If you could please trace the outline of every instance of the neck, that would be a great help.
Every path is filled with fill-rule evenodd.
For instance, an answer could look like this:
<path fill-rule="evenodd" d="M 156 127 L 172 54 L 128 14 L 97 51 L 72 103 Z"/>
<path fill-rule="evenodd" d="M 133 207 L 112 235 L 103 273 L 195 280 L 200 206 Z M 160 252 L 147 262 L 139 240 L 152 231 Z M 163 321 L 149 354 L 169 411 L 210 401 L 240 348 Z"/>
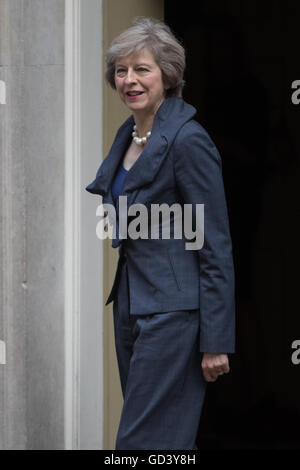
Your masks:
<path fill-rule="evenodd" d="M 162 100 L 151 113 L 147 112 L 141 112 L 134 112 L 133 114 L 135 123 L 137 127 L 137 132 L 139 137 L 143 137 L 146 136 L 147 132 L 152 130 L 153 122 L 157 111 L 162 102 Z"/>
<path fill-rule="evenodd" d="M 154 119 L 154 115 L 142 116 L 138 115 L 134 112 L 134 120 L 137 128 L 136 130 L 139 137 L 144 137 L 148 131 L 151 131 L 153 124 Z"/>

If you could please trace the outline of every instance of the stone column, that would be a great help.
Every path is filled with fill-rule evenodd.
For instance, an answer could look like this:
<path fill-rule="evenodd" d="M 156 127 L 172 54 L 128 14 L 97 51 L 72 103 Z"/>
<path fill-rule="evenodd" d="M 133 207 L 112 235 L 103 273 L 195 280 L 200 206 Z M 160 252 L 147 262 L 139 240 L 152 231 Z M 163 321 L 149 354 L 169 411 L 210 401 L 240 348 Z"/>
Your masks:
<path fill-rule="evenodd" d="M 0 449 L 64 449 L 64 443 L 64 198 L 64 0 L 0 0 L 0 79 L 6 84 L 6 104 L 0 104 L 0 175 L 0 284 L 0 339 L 6 342 L 6 364 L 0 364 Z"/>

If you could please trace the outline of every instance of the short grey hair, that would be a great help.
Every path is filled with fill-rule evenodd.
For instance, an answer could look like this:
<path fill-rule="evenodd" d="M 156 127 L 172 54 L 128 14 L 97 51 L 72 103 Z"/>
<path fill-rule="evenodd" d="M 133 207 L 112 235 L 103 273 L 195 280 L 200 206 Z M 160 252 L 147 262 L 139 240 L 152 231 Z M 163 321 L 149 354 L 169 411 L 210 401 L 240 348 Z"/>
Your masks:
<path fill-rule="evenodd" d="M 146 17 L 138 17 L 133 21 L 133 26 L 127 29 L 116 38 L 111 44 L 106 55 L 106 67 L 105 78 L 113 89 L 116 89 L 115 82 L 115 64 L 117 59 L 131 54 L 132 53 L 139 52 L 144 48 L 151 52 L 155 61 L 160 68 L 162 73 L 162 78 L 164 85 L 169 87 L 166 91 L 166 97 L 176 96 L 181 98 L 184 84 L 183 76 L 185 67 L 185 50 L 179 41 L 172 32 L 169 26 L 159 20 Z"/>

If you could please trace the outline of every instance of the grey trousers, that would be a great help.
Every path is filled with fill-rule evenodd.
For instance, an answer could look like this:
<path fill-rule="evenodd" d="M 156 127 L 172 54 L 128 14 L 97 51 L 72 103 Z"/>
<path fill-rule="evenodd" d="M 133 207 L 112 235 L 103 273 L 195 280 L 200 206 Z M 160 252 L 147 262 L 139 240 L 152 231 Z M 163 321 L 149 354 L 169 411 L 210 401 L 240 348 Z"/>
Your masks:
<path fill-rule="evenodd" d="M 199 310 L 184 310 L 144 315 L 130 315 L 127 261 L 122 264 L 117 296 L 113 306 L 116 351 L 124 402 L 115 446 L 116 450 L 161 450 L 159 449 L 190 450 L 197 449 L 195 442 L 206 389 L 206 382 L 203 376 L 201 365 L 202 353 L 198 352 L 199 330 Z"/>

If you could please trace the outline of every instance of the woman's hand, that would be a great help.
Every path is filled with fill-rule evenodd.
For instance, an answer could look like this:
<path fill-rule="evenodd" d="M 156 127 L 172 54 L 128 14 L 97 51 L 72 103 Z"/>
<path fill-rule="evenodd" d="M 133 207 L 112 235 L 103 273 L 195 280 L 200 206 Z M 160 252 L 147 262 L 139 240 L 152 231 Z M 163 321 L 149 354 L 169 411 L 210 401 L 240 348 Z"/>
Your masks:
<path fill-rule="evenodd" d="M 201 364 L 205 380 L 208 382 L 215 382 L 219 375 L 223 375 L 224 373 L 228 373 L 230 369 L 229 366 L 229 362 L 227 354 L 211 353 L 203 353 L 202 363 Z"/>

